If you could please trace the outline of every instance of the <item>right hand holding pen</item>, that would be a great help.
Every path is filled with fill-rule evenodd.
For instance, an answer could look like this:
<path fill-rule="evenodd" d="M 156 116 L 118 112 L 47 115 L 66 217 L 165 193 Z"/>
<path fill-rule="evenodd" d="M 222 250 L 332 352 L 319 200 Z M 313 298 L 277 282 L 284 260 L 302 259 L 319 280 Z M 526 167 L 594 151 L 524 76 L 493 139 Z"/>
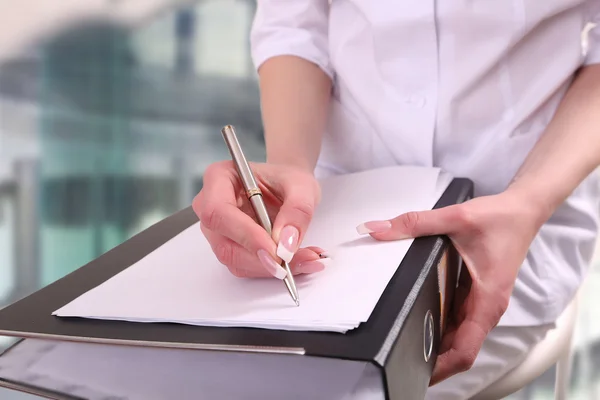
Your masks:
<path fill-rule="evenodd" d="M 234 276 L 248 278 L 273 276 L 283 280 L 287 272 L 279 265 L 282 259 L 288 262 L 294 274 L 319 272 L 325 268 L 325 261 L 320 255 L 325 251 L 317 247 L 298 248 L 312 218 L 314 210 L 320 199 L 320 187 L 313 175 L 299 168 L 261 163 L 251 165 L 254 175 L 263 195 L 263 199 L 273 223 L 273 233 L 271 237 L 256 220 L 234 165 L 232 161 L 223 161 L 211 165 L 205 172 L 203 188 L 193 201 L 193 208 L 200 221 L 202 231 L 219 261 L 227 267 Z"/>

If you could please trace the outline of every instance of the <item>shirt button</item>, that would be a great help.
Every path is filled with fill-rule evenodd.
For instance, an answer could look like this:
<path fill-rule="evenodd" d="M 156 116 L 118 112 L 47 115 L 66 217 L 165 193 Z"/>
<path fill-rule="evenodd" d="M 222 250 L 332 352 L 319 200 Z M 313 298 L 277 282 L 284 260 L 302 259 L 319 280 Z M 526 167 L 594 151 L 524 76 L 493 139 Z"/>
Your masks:
<path fill-rule="evenodd" d="M 419 96 L 411 96 L 406 99 L 406 101 L 407 103 L 413 106 L 421 108 L 425 106 L 426 102 L 426 101 L 425 97 Z"/>

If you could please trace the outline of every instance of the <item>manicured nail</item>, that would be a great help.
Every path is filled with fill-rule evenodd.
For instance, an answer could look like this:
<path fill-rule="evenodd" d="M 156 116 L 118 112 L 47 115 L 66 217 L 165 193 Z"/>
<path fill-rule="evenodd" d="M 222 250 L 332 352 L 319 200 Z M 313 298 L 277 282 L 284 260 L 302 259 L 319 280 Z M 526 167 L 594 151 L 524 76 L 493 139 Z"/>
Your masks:
<path fill-rule="evenodd" d="M 261 263 L 268 272 L 278 279 L 283 280 L 287 275 L 286 270 L 282 267 L 271 257 L 267 251 L 261 249 L 257 253 L 259 259 Z"/>
<path fill-rule="evenodd" d="M 280 234 L 280 238 L 279 243 L 277 249 L 277 255 L 283 260 L 289 263 L 292 259 L 298 247 L 299 237 L 299 231 L 295 227 L 291 226 L 287 226 L 282 229 Z"/>
<path fill-rule="evenodd" d="M 324 270 L 331 260 L 327 258 L 312 261 L 308 261 L 300 263 L 297 267 L 297 271 L 301 273 L 305 273 L 307 274 L 319 272 Z"/>
<path fill-rule="evenodd" d="M 362 235 L 372 233 L 381 233 L 385 232 L 390 229 L 391 229 L 392 225 L 390 221 L 370 221 L 360 225 L 356 228 L 358 233 Z"/>

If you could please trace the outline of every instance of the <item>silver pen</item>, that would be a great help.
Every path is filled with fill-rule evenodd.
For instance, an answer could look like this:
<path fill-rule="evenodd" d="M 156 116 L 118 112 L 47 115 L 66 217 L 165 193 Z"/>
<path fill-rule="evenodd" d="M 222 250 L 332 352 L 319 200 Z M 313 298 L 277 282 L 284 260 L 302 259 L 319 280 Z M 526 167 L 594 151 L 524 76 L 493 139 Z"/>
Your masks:
<path fill-rule="evenodd" d="M 245 190 L 248 199 L 260 223 L 270 236 L 272 233 L 272 225 L 265 205 L 263 200 L 262 193 L 256 182 L 255 178 L 245 157 L 239 143 L 233 126 L 227 124 L 221 131 Z M 288 263 L 283 260 L 281 266 L 286 270 L 287 274 L 283 280 L 295 304 L 299 307 L 299 298 L 294 278 Z"/>

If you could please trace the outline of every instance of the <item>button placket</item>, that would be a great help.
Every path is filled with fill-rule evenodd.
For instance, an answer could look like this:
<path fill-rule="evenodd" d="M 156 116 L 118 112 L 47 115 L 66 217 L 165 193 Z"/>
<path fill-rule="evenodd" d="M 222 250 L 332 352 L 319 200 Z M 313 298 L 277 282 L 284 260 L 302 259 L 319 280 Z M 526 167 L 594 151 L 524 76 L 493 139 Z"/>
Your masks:
<path fill-rule="evenodd" d="M 425 106 L 427 102 L 425 96 L 413 95 L 406 98 L 406 103 L 416 107 L 421 108 Z"/>

